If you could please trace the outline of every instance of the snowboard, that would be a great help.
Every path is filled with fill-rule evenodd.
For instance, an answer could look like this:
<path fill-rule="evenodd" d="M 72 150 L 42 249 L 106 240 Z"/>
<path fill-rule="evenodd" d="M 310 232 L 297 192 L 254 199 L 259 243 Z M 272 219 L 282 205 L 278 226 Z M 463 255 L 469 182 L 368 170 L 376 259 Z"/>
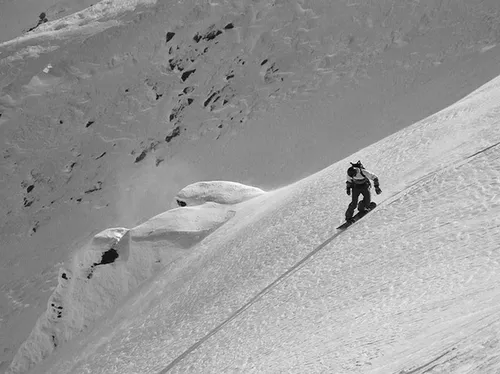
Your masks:
<path fill-rule="evenodd" d="M 378 205 L 374 202 L 371 202 L 369 206 L 369 210 L 364 211 L 362 212 L 358 212 L 355 216 L 354 214 L 352 222 L 345 222 L 336 229 L 341 230 L 342 230 L 346 229 L 353 224 L 362 218 L 376 207 Z"/>

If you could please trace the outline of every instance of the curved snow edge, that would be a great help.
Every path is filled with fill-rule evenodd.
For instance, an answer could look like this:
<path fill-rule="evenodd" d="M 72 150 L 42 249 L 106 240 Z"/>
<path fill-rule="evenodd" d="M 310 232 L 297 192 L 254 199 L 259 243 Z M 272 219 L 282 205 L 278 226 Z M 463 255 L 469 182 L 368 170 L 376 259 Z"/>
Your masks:
<path fill-rule="evenodd" d="M 7 372 L 19 374 L 25 372 L 50 355 L 63 343 L 71 340 L 94 324 L 101 317 L 126 298 L 131 292 L 165 266 L 184 255 L 198 243 L 236 215 L 236 204 L 264 194 L 264 190 L 232 182 L 217 181 L 194 183 L 184 188 L 176 195 L 175 200 L 183 199 L 186 203 L 183 207 L 172 209 L 151 218 L 142 224 L 131 229 L 123 228 L 109 228 L 95 235 L 91 242 L 74 255 L 68 267 L 59 268 L 58 284 L 48 301 L 47 310 L 40 316 L 28 338 L 18 350 Z"/>

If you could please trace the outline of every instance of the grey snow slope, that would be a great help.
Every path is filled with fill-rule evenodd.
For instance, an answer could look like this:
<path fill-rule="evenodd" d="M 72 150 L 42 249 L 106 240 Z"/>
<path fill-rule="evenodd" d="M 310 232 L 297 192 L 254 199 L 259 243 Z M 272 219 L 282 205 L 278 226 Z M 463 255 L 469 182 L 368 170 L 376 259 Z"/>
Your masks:
<path fill-rule="evenodd" d="M 86 250 L 94 235 L 109 227 L 121 227 L 106 245 L 151 217 L 168 210 L 177 191 L 197 180 L 234 180 L 268 190 L 291 183 L 364 148 L 360 155 L 381 177 L 387 195 L 402 193 L 401 199 L 383 206 L 369 218 L 379 223 L 366 238 L 350 232 L 332 241 L 340 250 L 335 262 L 310 271 L 317 275 L 327 271 L 329 278 L 311 277 L 303 282 L 338 284 L 339 289 L 318 288 L 318 295 L 291 285 L 293 292 L 242 316 L 241 324 L 213 338 L 226 340 L 207 344 L 179 361 L 178 371 L 190 362 L 203 362 L 207 372 L 239 371 L 321 371 L 318 362 L 342 372 L 364 372 L 383 364 L 410 367 L 449 351 L 469 357 L 480 356 L 474 345 L 495 348 L 496 329 L 487 337 L 470 333 L 494 315 L 494 266 L 498 165 L 494 161 L 495 148 L 459 165 L 458 161 L 497 142 L 494 83 L 471 104 L 451 108 L 431 123 L 457 139 L 430 130 L 419 137 L 400 132 L 369 149 L 365 147 L 455 102 L 498 74 L 498 1 L 353 2 L 349 1 L 192 1 L 106 1 L 61 19 L 40 25 L 34 32 L 0 44 L 0 236 L 0 370 L 6 370 L 22 343 L 36 332 L 36 321 L 50 310 L 54 294 L 62 285 L 62 276 L 82 255 L 89 267 L 97 260 Z M 341 185 L 346 161 L 320 173 L 291 186 L 314 185 L 311 191 L 293 187 L 247 201 L 243 219 L 232 218 L 218 230 L 227 230 L 246 251 L 246 267 L 237 253 L 227 259 L 233 266 L 215 265 L 208 278 L 220 282 L 220 299 L 209 296 L 216 288 L 185 273 L 176 282 L 152 269 L 137 278 L 142 280 L 101 309 L 120 333 L 119 320 L 139 323 L 131 306 L 131 318 L 112 312 L 121 303 L 130 303 L 138 287 L 153 287 L 150 276 L 172 292 L 172 299 L 197 307 L 174 310 L 168 319 L 158 310 L 166 324 L 160 326 L 153 347 L 134 341 L 135 346 L 157 355 L 146 364 L 124 347 L 124 372 L 159 372 L 307 253 L 332 235 L 331 228 L 342 217 L 346 202 Z M 101 321 L 99 317 L 76 332 L 66 328 L 71 317 L 64 308 L 51 327 L 83 347 Z M 55 349 L 53 360 L 81 360 L 81 368 L 93 364 L 44 341 L 27 353 L 25 365 L 30 366 Z M 221 239 L 210 232 L 228 217 L 221 213 L 219 221 L 186 245 L 190 256 L 201 256 Z M 317 302 L 332 313 L 314 312 L 291 297 L 306 295 Z M 343 309 L 342 299 L 359 301 L 358 329 L 350 330 L 346 319 L 358 312 L 351 303 Z M 479 340 L 460 346 L 446 327 L 451 327 Z M 274 230 L 252 229 L 253 216 L 277 223 Z M 188 301 L 179 292 L 190 284 L 196 290 Z M 461 171 L 433 173 L 448 162 Z M 236 366 L 216 367 L 208 358 L 228 354 L 218 362 Z M 388 279 L 386 288 L 370 277 L 382 273 Z M 277 211 L 275 216 L 257 206 L 259 199 Z M 102 353 L 102 372 L 113 372 L 105 362 L 113 357 Z M 273 307 L 296 317 L 280 320 Z M 424 176 L 415 189 L 405 193 L 404 187 Z M 183 331 L 192 317 L 199 321 L 190 332 Z M 343 327 L 351 339 L 333 338 Z M 373 268 L 353 265 L 373 258 Z M 406 268 L 408 279 L 389 272 Z M 308 212 L 296 209 L 292 203 L 310 205 Z M 271 249 L 251 240 L 281 244 Z M 214 310 L 209 320 L 195 311 Z M 253 235 L 239 235 L 229 223 Z M 408 308 L 398 314 L 392 302 Z M 481 252 L 472 251 L 472 243 L 480 243 Z M 96 266 L 96 274 L 113 265 Z M 298 328 L 294 339 L 288 322 Z M 197 269 L 187 256 L 184 265 Z M 313 353 L 322 342 L 325 351 Z M 206 233 L 208 242 L 196 244 Z M 111 335 L 102 335 L 114 347 Z"/>

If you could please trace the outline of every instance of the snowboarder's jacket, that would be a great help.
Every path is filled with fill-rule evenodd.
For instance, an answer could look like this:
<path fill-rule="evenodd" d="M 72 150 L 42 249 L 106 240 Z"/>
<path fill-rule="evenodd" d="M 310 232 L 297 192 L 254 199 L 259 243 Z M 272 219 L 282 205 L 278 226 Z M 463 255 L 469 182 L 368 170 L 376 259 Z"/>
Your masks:
<path fill-rule="evenodd" d="M 369 179 L 373 180 L 376 188 L 379 184 L 378 177 L 374 174 L 363 168 L 352 166 L 352 167 L 356 172 L 356 174 L 352 176 L 347 175 L 347 179 L 346 184 L 347 190 L 357 186 L 361 186 L 366 184 L 371 185 Z"/>

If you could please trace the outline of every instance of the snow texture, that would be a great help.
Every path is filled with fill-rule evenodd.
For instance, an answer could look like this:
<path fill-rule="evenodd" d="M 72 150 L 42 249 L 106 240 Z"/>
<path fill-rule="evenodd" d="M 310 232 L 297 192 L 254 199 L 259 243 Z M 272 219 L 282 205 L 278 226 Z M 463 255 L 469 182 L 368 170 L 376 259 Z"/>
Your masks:
<path fill-rule="evenodd" d="M 158 216 L 130 231 L 138 244 L 149 240 L 152 249 L 172 251 L 172 244 L 184 238 L 179 232 L 186 226 L 183 235 L 205 233 L 205 228 L 219 228 L 200 240 L 179 246 L 191 250 L 165 268 L 138 293 L 120 303 L 120 309 L 96 323 L 92 334 L 68 347 L 39 368 L 52 373 L 163 373 L 252 372 L 433 373 L 444 372 L 493 373 L 500 370 L 498 312 L 500 272 L 497 265 L 500 260 L 500 156 L 499 151 L 500 77 L 458 103 L 353 155 L 355 159 L 367 159 L 386 180 L 400 183 L 388 183 L 376 209 L 346 231 L 336 233 L 330 215 L 342 208 L 343 191 L 341 178 L 348 163 L 347 159 L 287 187 L 259 195 L 232 207 L 239 213 L 223 214 L 226 205 L 212 202 L 215 190 L 233 191 L 230 201 L 234 199 L 234 184 L 220 182 L 195 184 L 178 193 L 205 204 L 174 209 Z M 244 201 L 249 187 L 239 186 Z M 219 215 L 211 213 L 212 209 L 222 209 Z M 209 213 L 200 214 L 208 204 Z M 143 268 L 131 263 L 128 268 Z M 106 239 L 117 236 L 107 232 Z M 109 247 L 100 245 L 101 253 Z M 207 217 L 216 217 L 208 224 Z"/>
<path fill-rule="evenodd" d="M 15 373 L 23 372 L 46 357 L 61 345 L 69 341 L 85 330 L 114 307 L 142 283 L 158 271 L 189 252 L 191 248 L 234 216 L 235 211 L 228 208 L 236 201 L 235 191 L 240 191 L 240 201 L 250 199 L 248 191 L 255 193 L 257 189 L 230 182 L 205 182 L 189 186 L 181 192 L 182 196 L 191 196 L 191 201 L 198 201 L 198 206 L 173 209 L 157 216 L 132 229 L 112 228 L 103 231 L 95 236 L 90 244 L 75 254 L 70 269 L 60 269 L 57 287 L 49 299 L 47 309 L 39 319 L 29 337 L 21 346 L 10 367 L 10 372 Z M 213 202 L 213 195 L 219 202 Z M 222 197 L 228 195 L 227 201 Z"/>
<path fill-rule="evenodd" d="M 236 204 L 258 196 L 264 193 L 264 191 L 256 187 L 246 186 L 235 182 L 216 181 L 212 182 L 198 182 L 185 187 L 174 197 L 178 205 L 179 204 L 190 206 L 202 204 L 203 203 L 209 201 L 221 204 Z"/>
<path fill-rule="evenodd" d="M 20 371 L 45 357 L 31 372 L 146 372 L 207 370 L 321 372 L 321 359 L 327 372 L 386 371 L 404 372 L 419 371 L 495 372 L 496 328 L 488 335 L 467 333 L 482 325 L 467 311 L 476 308 L 489 321 L 495 301 L 495 261 L 497 185 L 497 79 L 464 97 L 498 75 L 500 3 L 496 0 L 355 1 L 305 0 L 182 0 L 140 1 L 36 0 L 0 1 L 0 271 L 0 373 L 12 363 Z M 360 159 L 382 179 L 381 207 L 337 238 L 332 233 L 348 204 L 343 187 L 346 162 Z M 287 286 L 293 296 L 272 294 L 290 324 L 275 323 L 284 330 L 270 328 L 265 321 L 278 321 L 275 303 L 261 310 L 257 301 L 278 287 L 272 285 L 316 248 L 324 266 L 306 270 L 318 275 Z M 457 345 L 446 324 L 474 337 Z M 232 180 L 240 183 L 209 184 L 204 191 L 194 182 Z M 223 335 L 233 348 L 217 351 Z M 356 228 L 367 230 L 369 239 L 356 237 Z M 391 271 L 405 268 L 409 282 Z M 451 352 L 438 344 L 450 340 Z M 487 157 L 488 165 L 472 163 Z M 316 281 L 317 293 L 306 287 Z M 377 284 L 376 273 L 388 282 Z M 309 324 L 318 319 L 321 331 Z M 461 308 L 459 300 L 471 302 Z"/>

